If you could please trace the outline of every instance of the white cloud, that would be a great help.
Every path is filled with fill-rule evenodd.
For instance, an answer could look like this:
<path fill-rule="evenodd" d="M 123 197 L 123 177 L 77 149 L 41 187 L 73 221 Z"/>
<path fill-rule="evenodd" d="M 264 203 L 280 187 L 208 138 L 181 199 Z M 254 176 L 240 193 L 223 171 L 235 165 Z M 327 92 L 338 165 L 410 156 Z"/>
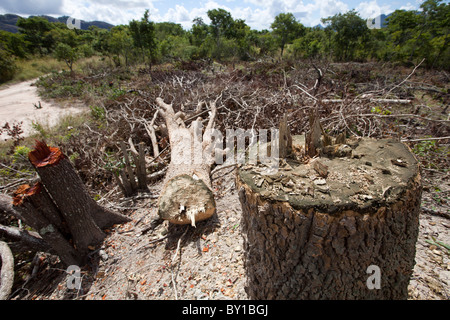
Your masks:
<path fill-rule="evenodd" d="M 402 10 L 417 10 L 418 6 L 410 3 L 409 1 L 407 4 L 400 7 L 399 9 Z"/>
<path fill-rule="evenodd" d="M 393 11 L 390 6 L 389 4 L 380 6 L 379 4 L 378 6 L 377 0 L 373 0 L 369 2 L 361 2 L 356 9 L 359 13 L 362 18 L 373 18 L 378 16 L 382 14 L 387 14 Z"/>
<path fill-rule="evenodd" d="M 149 9 L 150 16 L 153 20 L 153 16 L 158 14 L 158 10 L 154 7 L 152 3 L 139 0 L 126 1 L 122 0 L 80 0 L 64 0 L 63 10 L 63 14 L 79 19 L 87 21 L 98 20 L 107 22 L 114 25 L 127 24 L 133 19 L 137 20 L 142 17 L 146 9 Z"/>

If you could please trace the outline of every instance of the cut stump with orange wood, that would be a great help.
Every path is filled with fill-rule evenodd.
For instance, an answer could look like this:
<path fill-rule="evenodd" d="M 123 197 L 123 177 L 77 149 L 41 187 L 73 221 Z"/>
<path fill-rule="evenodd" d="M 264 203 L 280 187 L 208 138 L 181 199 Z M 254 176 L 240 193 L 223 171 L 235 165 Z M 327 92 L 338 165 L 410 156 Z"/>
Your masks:
<path fill-rule="evenodd" d="M 13 206 L 22 216 L 25 222 L 38 231 L 45 240 L 49 241 L 62 260 L 68 264 L 77 264 L 83 262 L 91 247 L 98 245 L 104 239 L 105 235 L 102 229 L 117 224 L 129 221 L 128 217 L 99 206 L 90 196 L 82 181 L 66 156 L 58 148 L 47 146 L 45 142 L 37 141 L 35 147 L 29 154 L 29 159 L 39 175 L 41 182 L 33 186 L 21 186 L 14 194 Z"/>

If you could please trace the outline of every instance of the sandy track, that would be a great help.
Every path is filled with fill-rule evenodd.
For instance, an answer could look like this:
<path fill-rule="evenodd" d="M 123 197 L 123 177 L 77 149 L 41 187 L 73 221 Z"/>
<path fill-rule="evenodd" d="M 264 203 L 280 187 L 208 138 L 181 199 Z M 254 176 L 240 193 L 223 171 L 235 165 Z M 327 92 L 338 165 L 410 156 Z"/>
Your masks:
<path fill-rule="evenodd" d="M 27 136 L 33 133 L 32 124 L 33 120 L 43 125 L 47 125 L 51 126 L 55 125 L 62 116 L 82 112 L 88 108 L 80 104 L 68 105 L 68 103 L 62 104 L 51 101 L 44 101 L 38 95 L 36 86 L 33 85 L 36 79 L 31 80 L 11 85 L 0 89 L 0 126 L 2 126 L 7 122 L 12 123 L 23 121 L 23 135 Z M 40 101 L 42 108 L 40 109 L 35 108 L 34 104 L 38 105 Z M 0 138 L 4 139 L 7 135 L 3 134 Z"/>

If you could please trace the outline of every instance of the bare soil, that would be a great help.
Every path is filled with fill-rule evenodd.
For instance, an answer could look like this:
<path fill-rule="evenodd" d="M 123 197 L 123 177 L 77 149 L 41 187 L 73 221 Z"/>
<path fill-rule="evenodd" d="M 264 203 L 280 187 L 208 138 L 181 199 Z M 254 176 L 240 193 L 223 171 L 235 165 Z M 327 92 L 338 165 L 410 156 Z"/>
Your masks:
<path fill-rule="evenodd" d="M 61 117 L 65 115 L 78 113 L 87 109 L 83 104 L 73 104 L 69 102 L 62 103 L 49 100 L 44 100 L 38 96 L 36 85 L 34 86 L 36 79 L 1 87 L 0 92 L 0 125 L 2 126 L 7 122 L 11 124 L 16 123 L 23 122 L 22 130 L 24 136 L 30 135 L 33 131 L 32 123 L 34 122 L 49 126 L 56 125 Z M 4 133 L 0 138 L 7 138 Z"/>

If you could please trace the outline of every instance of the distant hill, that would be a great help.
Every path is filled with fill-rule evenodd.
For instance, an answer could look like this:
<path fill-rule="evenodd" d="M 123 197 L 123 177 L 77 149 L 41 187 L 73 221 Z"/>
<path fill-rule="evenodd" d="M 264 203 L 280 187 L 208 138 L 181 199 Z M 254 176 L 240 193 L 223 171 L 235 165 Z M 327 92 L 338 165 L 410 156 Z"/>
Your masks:
<path fill-rule="evenodd" d="M 0 16 L 0 30 L 8 31 L 14 33 L 18 33 L 18 28 L 16 25 L 17 21 L 21 16 L 14 14 L 4 14 Z M 113 27 L 113 25 L 105 22 L 99 21 L 91 21 L 87 22 L 81 19 L 81 30 L 87 30 L 91 26 L 96 26 L 103 29 L 109 29 Z M 66 23 L 68 16 L 64 16 L 56 18 L 49 16 L 44 15 L 40 16 L 53 23 L 57 22 Z"/>

